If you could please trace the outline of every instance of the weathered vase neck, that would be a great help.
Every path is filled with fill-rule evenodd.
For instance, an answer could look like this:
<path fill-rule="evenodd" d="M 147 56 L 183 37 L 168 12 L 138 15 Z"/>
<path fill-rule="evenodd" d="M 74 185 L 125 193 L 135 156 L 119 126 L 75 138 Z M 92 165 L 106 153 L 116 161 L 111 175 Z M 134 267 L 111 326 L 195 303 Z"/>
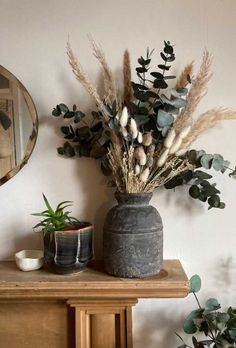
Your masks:
<path fill-rule="evenodd" d="M 124 193 L 116 192 L 115 195 L 115 197 L 118 202 L 118 203 L 130 205 L 144 205 L 149 203 L 152 197 L 152 193 Z"/>

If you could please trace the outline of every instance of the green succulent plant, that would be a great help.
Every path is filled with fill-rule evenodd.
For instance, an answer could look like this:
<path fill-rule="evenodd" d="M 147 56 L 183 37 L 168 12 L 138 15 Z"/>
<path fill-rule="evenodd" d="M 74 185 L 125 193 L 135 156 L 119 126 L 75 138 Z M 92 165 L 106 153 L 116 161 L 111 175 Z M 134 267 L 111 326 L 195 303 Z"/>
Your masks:
<path fill-rule="evenodd" d="M 190 292 L 192 292 L 197 302 L 198 308 L 193 310 L 187 317 L 184 322 L 183 328 L 185 333 L 192 335 L 197 333 L 197 335 L 192 336 L 192 346 L 186 343 L 182 337 L 178 334 L 176 334 L 183 343 L 176 348 L 203 348 L 207 347 L 214 348 L 236 348 L 236 308 L 229 307 L 226 311 L 221 311 L 221 306 L 216 298 L 211 298 L 206 301 L 205 307 L 202 307 L 196 294 L 201 288 L 201 280 L 198 275 L 194 275 L 190 280 Z M 201 335 L 206 335 L 204 340 Z M 199 340 L 198 335 L 202 337 Z"/>
<path fill-rule="evenodd" d="M 44 218 L 37 224 L 32 228 L 41 228 L 41 229 L 44 234 L 49 233 L 53 233 L 51 232 L 65 230 L 68 226 L 72 226 L 80 223 L 80 222 L 77 218 L 70 216 L 71 211 L 65 211 L 66 208 L 72 205 L 70 201 L 64 201 L 59 203 L 55 209 L 52 208 L 48 200 L 44 194 L 43 195 L 43 199 L 47 209 L 41 212 L 37 213 L 33 213 L 32 215 L 42 217 Z"/>

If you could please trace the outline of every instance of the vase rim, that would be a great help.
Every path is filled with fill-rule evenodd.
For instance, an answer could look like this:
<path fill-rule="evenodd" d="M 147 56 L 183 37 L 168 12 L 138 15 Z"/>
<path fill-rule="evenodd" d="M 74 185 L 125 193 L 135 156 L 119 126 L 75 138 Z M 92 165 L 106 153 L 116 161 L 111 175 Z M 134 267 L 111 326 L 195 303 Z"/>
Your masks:
<path fill-rule="evenodd" d="M 134 196 L 142 195 L 145 196 L 152 196 L 153 194 L 153 192 L 130 192 L 132 193 L 126 192 L 121 192 L 117 191 L 116 190 L 115 195 L 124 196 L 129 196 L 127 195 Z"/>
<path fill-rule="evenodd" d="M 120 192 L 116 192 L 115 195 L 116 200 L 120 203 L 126 204 L 130 204 L 134 203 L 139 204 L 148 204 L 152 197 L 152 192 L 142 192 L 132 193 Z"/>

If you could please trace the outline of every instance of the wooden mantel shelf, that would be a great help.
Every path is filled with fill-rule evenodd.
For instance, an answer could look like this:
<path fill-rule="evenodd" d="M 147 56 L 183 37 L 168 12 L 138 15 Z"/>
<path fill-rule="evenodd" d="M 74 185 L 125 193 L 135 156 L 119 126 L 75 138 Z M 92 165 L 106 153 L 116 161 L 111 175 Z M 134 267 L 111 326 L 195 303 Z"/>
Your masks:
<path fill-rule="evenodd" d="M 67 276 L 52 274 L 45 270 L 26 272 L 19 271 L 14 262 L 0 262 L 0 347 L 23 348 L 33 347 L 40 348 L 132 348 L 132 307 L 137 303 L 139 298 L 175 298 L 187 296 L 189 289 L 189 282 L 180 262 L 176 260 L 166 260 L 162 271 L 158 275 L 141 279 L 127 279 L 114 277 L 104 273 L 102 262 L 92 262 L 88 268 L 82 272 L 75 275 Z"/>
<path fill-rule="evenodd" d="M 65 276 L 52 274 L 44 270 L 29 272 L 22 272 L 17 269 L 14 262 L 0 262 L 0 298 L 17 298 L 21 297 L 28 298 L 36 297 L 71 298 L 87 298 L 91 297 L 108 298 L 167 298 L 169 297 L 174 298 L 187 296 L 189 289 L 189 282 L 179 260 L 166 260 L 164 263 L 164 268 L 159 275 L 143 278 L 145 279 L 127 279 L 114 277 L 104 273 L 101 262 L 92 263 L 86 270 L 75 275 L 69 275 Z"/>

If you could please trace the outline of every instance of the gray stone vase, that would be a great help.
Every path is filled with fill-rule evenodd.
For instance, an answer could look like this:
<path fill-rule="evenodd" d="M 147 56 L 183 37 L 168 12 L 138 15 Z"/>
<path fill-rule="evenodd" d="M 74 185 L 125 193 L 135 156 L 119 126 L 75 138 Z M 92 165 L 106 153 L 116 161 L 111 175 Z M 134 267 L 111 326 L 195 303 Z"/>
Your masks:
<path fill-rule="evenodd" d="M 162 268 L 163 258 L 163 229 L 162 220 L 157 210 L 149 204 L 153 193 L 116 193 L 116 197 L 118 204 L 109 211 L 106 218 L 104 226 L 103 243 L 103 250 L 105 269 L 108 273 L 119 277 L 130 278 L 140 278 L 153 275 L 158 274 Z"/>

